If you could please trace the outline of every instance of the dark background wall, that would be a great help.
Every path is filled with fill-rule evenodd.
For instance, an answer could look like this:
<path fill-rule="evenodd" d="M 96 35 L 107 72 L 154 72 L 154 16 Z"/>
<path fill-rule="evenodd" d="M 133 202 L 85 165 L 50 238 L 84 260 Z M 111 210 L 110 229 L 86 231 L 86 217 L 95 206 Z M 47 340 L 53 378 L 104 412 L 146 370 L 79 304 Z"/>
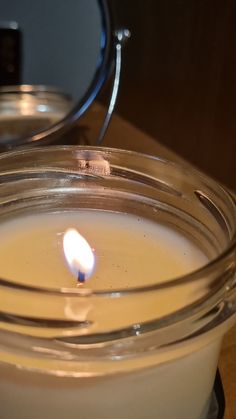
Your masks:
<path fill-rule="evenodd" d="M 236 120 L 235 116 L 236 90 L 236 2 L 231 0 L 109 0 L 113 8 L 117 26 L 127 26 L 131 31 L 132 37 L 126 48 L 120 96 L 117 110 L 120 114 L 151 135 L 229 186 L 236 189 L 235 161 L 236 153 Z"/>

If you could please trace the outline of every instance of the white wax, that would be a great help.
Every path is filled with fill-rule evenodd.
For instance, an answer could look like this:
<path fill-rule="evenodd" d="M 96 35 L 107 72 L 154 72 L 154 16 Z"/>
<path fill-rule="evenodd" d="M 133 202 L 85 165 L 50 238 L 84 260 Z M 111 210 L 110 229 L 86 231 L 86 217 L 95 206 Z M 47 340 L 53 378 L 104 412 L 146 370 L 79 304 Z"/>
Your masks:
<path fill-rule="evenodd" d="M 158 282 L 180 276 L 194 270 L 207 262 L 206 256 L 189 240 L 172 229 L 131 215 L 91 210 L 66 213 L 39 214 L 22 218 L 17 218 L 10 222 L 3 223 L 0 227 L 1 240 L 0 244 L 1 276 L 15 281 L 34 285 L 50 287 L 76 287 L 76 280 L 69 270 L 63 254 L 63 236 L 66 230 L 71 227 L 76 228 L 86 239 L 95 251 L 96 259 L 96 268 L 93 275 L 86 285 L 93 289 L 107 289 L 128 288 L 154 284 Z"/>
<path fill-rule="evenodd" d="M 151 369 L 141 370 L 132 374 L 125 374 L 96 378 L 78 378 L 72 379 L 42 375 L 1 365 L 0 382 L 1 417 L 5 419 L 83 419 L 157 419 L 206 419 L 207 410 L 217 364 L 220 346 L 220 339 L 203 348 L 192 352 L 188 355 L 171 362 L 156 366 Z"/>
<path fill-rule="evenodd" d="M 49 287 L 76 287 L 76 280 L 68 269 L 62 251 L 62 239 L 64 231 L 71 227 L 76 228 L 88 241 L 95 250 L 97 263 L 94 275 L 88 280 L 86 287 L 93 289 L 107 289 L 128 288 L 152 284 L 182 275 L 195 269 L 206 263 L 206 257 L 191 241 L 166 226 L 153 223 L 134 216 L 123 214 L 89 211 L 78 211 L 69 213 L 37 214 L 4 223 L 0 226 L 0 276 L 18 282 Z M 1 414 L 4 419 L 91 419 L 95 417 L 101 419 L 157 419 L 205 419 L 207 407 L 214 378 L 222 336 L 218 336 L 211 342 L 198 339 L 190 345 L 182 344 L 175 353 L 170 356 L 170 350 L 154 357 L 153 367 L 138 369 L 132 372 L 97 377 L 63 378 L 25 370 L 2 364 L 0 374 L 0 398 Z M 163 309 L 176 305 L 175 296 L 170 294 L 170 301 L 163 303 Z M 140 314 L 131 312 L 127 323 Z M 152 316 L 155 307 L 155 300 L 149 310 Z M 111 325 L 116 322 L 115 318 L 108 319 Z M 140 313 L 148 320 L 148 313 Z M 122 316 L 122 308 L 118 315 Z M 182 299 L 187 298 L 187 293 Z"/>

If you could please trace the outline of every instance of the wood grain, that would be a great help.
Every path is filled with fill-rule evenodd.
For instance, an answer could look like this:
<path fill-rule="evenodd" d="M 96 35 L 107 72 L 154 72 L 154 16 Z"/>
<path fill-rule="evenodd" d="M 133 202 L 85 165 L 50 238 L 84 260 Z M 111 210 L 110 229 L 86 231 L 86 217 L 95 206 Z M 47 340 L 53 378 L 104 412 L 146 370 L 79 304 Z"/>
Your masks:
<path fill-rule="evenodd" d="M 236 128 L 235 111 L 236 89 L 236 56 L 235 52 L 236 36 L 236 0 L 129 0 L 109 0 L 113 5 L 117 26 L 127 26 L 131 31 L 132 36 L 125 49 L 124 68 L 119 98 L 118 112 L 132 123 L 181 155 L 221 182 L 236 190 L 235 160 L 236 150 Z"/>

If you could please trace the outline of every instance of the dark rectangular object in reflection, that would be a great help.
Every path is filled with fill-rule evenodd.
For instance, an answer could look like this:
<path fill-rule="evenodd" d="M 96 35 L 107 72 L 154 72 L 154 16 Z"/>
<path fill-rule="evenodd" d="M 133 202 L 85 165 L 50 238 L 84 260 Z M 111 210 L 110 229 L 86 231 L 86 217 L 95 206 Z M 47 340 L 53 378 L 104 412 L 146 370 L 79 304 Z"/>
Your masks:
<path fill-rule="evenodd" d="M 16 85 L 21 83 L 21 55 L 22 57 L 21 49 L 21 33 L 16 25 L 12 26 L 11 23 L 5 24 L 0 22 L 0 86 L 11 85 Z"/>

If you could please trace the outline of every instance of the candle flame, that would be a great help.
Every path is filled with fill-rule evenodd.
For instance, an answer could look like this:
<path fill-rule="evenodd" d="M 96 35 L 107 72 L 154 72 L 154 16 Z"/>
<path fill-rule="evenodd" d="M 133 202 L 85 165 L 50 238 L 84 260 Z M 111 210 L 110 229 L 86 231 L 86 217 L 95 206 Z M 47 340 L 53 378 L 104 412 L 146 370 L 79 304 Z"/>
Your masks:
<path fill-rule="evenodd" d="M 75 229 L 69 228 L 65 233 L 63 239 L 63 244 L 65 257 L 69 267 L 71 271 L 77 278 L 80 283 L 83 283 L 93 273 L 95 262 L 95 257 L 91 247 L 84 237 Z"/>

